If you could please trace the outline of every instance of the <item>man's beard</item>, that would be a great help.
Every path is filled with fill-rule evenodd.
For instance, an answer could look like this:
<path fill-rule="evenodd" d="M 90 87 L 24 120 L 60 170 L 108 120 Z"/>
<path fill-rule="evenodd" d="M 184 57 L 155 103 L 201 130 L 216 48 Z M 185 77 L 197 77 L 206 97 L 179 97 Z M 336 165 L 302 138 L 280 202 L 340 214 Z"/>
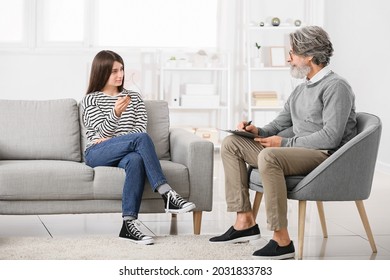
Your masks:
<path fill-rule="evenodd" d="M 295 66 L 291 65 L 290 68 L 290 72 L 292 77 L 298 79 L 302 79 L 306 77 L 309 73 L 311 69 L 310 67 L 306 65 L 302 66 Z"/>

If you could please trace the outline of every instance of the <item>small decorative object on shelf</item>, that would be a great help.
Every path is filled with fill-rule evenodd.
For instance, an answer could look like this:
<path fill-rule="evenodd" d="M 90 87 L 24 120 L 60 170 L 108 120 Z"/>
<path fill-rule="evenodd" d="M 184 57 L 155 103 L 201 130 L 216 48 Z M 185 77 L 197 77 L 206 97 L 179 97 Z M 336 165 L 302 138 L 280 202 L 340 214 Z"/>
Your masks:
<path fill-rule="evenodd" d="M 279 26 L 280 24 L 280 19 L 278 17 L 274 17 L 273 19 L 272 17 L 272 25 L 275 26 Z"/>
<path fill-rule="evenodd" d="M 260 45 L 256 42 L 255 41 L 255 45 L 257 49 L 256 55 L 253 60 L 253 67 L 258 68 L 264 67 L 264 63 L 262 63 L 261 58 L 261 45 Z"/>
<path fill-rule="evenodd" d="M 196 67 L 206 67 L 208 57 L 207 53 L 203 50 L 200 50 L 194 55 L 193 60 L 193 66 Z"/>
<path fill-rule="evenodd" d="M 259 26 L 263 27 L 265 24 L 262 20 L 259 24 Z"/>
<path fill-rule="evenodd" d="M 213 54 L 210 59 L 211 63 L 211 67 L 220 67 L 221 65 L 221 63 L 220 58 L 218 54 Z"/>
<path fill-rule="evenodd" d="M 175 56 L 171 56 L 167 62 L 166 63 L 166 67 L 176 67 L 176 58 Z"/>
<path fill-rule="evenodd" d="M 301 20 L 298 19 L 294 21 L 295 26 L 299 27 L 300 25 L 301 27 Z"/>

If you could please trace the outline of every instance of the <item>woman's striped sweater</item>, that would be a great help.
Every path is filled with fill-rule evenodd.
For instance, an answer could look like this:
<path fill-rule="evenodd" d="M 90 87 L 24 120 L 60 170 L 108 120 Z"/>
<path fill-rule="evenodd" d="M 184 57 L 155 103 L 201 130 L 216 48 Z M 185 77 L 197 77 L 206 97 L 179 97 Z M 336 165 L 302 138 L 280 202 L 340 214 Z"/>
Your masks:
<path fill-rule="evenodd" d="M 107 95 L 102 92 L 94 92 L 86 95 L 81 101 L 83 122 L 86 128 L 87 143 L 86 148 L 90 147 L 97 140 L 101 138 L 108 138 L 115 137 L 129 133 L 135 133 L 146 132 L 147 118 L 147 112 L 143 101 L 139 93 L 124 89 L 121 93 L 115 96 L 111 96 Z M 130 95 L 131 101 L 125 112 L 122 113 L 121 117 L 117 117 L 114 112 L 114 107 L 118 97 L 126 95 L 126 94 Z"/>

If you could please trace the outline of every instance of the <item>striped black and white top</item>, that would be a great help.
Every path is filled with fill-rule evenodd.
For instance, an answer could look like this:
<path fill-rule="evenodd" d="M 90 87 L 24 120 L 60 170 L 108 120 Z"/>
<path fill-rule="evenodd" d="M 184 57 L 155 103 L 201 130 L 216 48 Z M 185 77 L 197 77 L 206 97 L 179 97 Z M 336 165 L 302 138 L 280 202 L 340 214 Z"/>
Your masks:
<path fill-rule="evenodd" d="M 135 133 L 146 132 L 147 120 L 147 112 L 143 101 L 139 93 L 124 89 L 121 93 L 115 96 L 111 96 L 107 95 L 102 92 L 96 92 L 88 94 L 81 101 L 83 121 L 86 128 L 86 133 L 87 141 L 86 148 L 90 147 L 97 140 L 101 138 L 109 138 L 131 133 Z M 130 95 L 131 101 L 125 112 L 122 113 L 121 117 L 116 117 L 114 110 L 115 103 L 120 96 L 124 96 L 126 94 Z"/>

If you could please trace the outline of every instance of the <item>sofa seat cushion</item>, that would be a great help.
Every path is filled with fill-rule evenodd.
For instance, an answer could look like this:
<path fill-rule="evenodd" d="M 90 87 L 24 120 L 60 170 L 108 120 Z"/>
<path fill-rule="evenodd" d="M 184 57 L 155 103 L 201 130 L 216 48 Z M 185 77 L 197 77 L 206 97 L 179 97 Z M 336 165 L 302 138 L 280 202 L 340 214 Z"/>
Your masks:
<path fill-rule="evenodd" d="M 41 160 L 7 160 L 5 161 L 0 161 L 0 200 L 70 200 L 93 199 L 93 169 L 84 164 L 71 161 Z"/>
<path fill-rule="evenodd" d="M 0 200 L 83 200 L 90 199 L 113 200 L 121 200 L 125 174 L 124 169 L 113 167 L 100 167 L 92 168 L 82 163 L 67 161 L 54 161 L 36 160 L 16 161 L 0 161 Z M 170 185 L 179 193 L 185 197 L 189 197 L 189 178 L 188 169 L 183 165 L 169 161 L 160 161 L 164 173 Z M 146 181 L 145 190 L 142 198 L 161 198 L 158 193 L 153 193 L 148 181 Z"/>
<path fill-rule="evenodd" d="M 262 179 L 258 170 L 259 169 L 252 169 L 249 179 L 250 180 L 249 185 L 252 190 L 259 192 L 263 192 Z M 287 189 L 289 191 L 293 190 L 296 186 L 304 177 L 305 176 L 301 176 L 296 175 L 296 176 L 285 176 Z"/>
<path fill-rule="evenodd" d="M 113 167 L 95 167 L 94 190 L 95 199 L 121 199 L 123 186 L 125 178 L 125 173 L 124 169 Z M 184 165 L 164 160 L 160 160 L 161 165 L 163 172 L 169 183 L 178 193 L 184 197 L 189 197 L 189 176 L 188 169 Z M 162 197 L 157 193 L 154 194 L 149 183 L 146 179 L 145 191 L 144 189 L 143 199 L 158 198 Z"/>

